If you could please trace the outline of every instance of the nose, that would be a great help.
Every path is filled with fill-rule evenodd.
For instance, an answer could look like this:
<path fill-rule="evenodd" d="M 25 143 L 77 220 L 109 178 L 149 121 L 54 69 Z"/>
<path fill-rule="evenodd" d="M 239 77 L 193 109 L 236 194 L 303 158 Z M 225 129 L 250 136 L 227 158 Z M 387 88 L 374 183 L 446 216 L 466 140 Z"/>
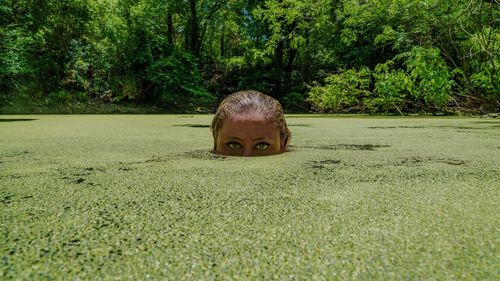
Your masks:
<path fill-rule="evenodd" d="M 246 148 L 245 150 L 244 148 L 243 155 L 244 157 L 248 157 L 253 156 L 253 152 L 251 148 Z"/>

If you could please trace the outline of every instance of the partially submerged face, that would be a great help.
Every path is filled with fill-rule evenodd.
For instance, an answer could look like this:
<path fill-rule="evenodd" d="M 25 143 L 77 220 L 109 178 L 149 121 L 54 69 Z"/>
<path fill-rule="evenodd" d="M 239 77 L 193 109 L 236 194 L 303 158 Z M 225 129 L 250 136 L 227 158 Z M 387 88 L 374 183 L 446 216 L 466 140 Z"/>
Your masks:
<path fill-rule="evenodd" d="M 291 134 L 287 127 L 282 107 L 280 103 L 275 99 L 258 91 L 250 90 L 233 93 L 225 98 L 219 106 L 212 121 L 211 128 L 214 140 L 214 151 L 219 154 L 233 156 L 265 156 L 277 154 L 285 152 L 288 144 L 291 138 Z"/>
<path fill-rule="evenodd" d="M 261 114 L 242 114 L 231 116 L 224 120 L 222 126 L 217 133 L 216 153 L 231 156 L 265 156 L 277 154 L 284 152 L 285 148 L 285 144 L 280 137 L 280 130 L 271 118 L 267 118 Z"/>

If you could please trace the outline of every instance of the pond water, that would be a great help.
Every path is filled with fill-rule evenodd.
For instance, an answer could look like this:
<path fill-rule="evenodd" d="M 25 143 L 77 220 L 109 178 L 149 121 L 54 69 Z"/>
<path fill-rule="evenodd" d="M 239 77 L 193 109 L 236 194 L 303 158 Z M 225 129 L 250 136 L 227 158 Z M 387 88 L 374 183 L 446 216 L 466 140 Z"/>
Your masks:
<path fill-rule="evenodd" d="M 423 118 L 377 117 L 342 118 L 333 116 L 287 116 L 293 136 L 290 151 L 280 155 L 250 158 L 220 156 L 210 152 L 213 143 L 209 127 L 211 115 L 56 115 L 16 116 L 0 115 L 0 256 L 0 279 L 112 279 L 343 279 L 496 279 L 500 252 L 498 242 L 500 187 L 500 120 L 475 118 Z"/>

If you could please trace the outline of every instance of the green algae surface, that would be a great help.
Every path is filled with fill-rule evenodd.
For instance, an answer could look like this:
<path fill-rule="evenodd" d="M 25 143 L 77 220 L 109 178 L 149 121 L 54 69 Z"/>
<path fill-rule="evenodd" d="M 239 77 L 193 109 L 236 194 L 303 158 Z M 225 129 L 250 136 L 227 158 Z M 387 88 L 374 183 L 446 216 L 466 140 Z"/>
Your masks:
<path fill-rule="evenodd" d="M 186 115 L 128 115 L 12 116 L 0 115 L 0 279 L 45 280 L 369 280 L 498 280 L 500 266 L 500 120 L 473 118 L 344 118 L 289 116 L 288 121 L 293 135 L 290 151 L 281 155 L 251 158 L 217 156 L 209 152 L 213 144 L 208 127 L 212 116 Z"/>

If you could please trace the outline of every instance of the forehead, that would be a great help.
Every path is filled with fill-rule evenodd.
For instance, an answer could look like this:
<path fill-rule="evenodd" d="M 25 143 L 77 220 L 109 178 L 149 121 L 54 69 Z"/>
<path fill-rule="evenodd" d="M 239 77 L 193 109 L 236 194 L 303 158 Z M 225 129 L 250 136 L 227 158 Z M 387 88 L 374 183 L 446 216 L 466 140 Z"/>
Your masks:
<path fill-rule="evenodd" d="M 272 118 L 267 117 L 262 114 L 253 114 L 249 115 L 245 114 L 246 115 L 237 115 L 231 116 L 224 120 L 222 124 L 222 127 L 219 132 L 219 136 L 223 138 L 239 138 L 244 139 L 267 138 L 274 138 L 279 130 L 275 124 Z"/>

